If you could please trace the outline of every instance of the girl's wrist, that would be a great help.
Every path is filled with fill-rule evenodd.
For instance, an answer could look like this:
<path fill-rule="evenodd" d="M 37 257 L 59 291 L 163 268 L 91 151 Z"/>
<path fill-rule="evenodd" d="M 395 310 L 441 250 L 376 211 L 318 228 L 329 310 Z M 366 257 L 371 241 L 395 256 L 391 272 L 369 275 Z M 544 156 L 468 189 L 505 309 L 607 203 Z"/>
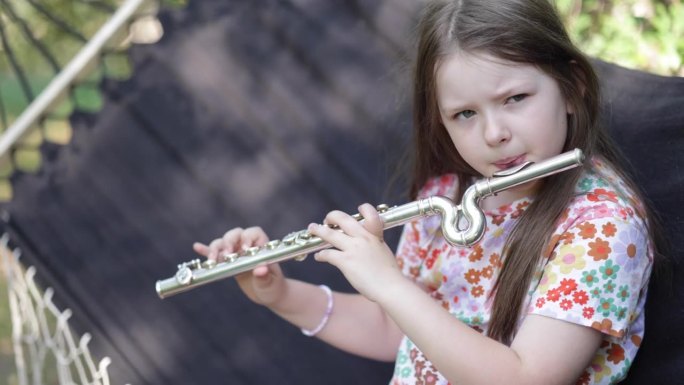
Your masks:
<path fill-rule="evenodd" d="M 384 308 L 392 302 L 401 298 L 402 293 L 406 291 L 409 287 L 415 284 L 402 274 L 400 273 L 393 276 L 391 279 L 385 280 L 381 288 L 372 300 Z"/>
<path fill-rule="evenodd" d="M 319 333 L 327 324 L 331 315 L 333 311 L 334 303 L 333 294 L 330 288 L 326 285 L 319 285 L 318 287 L 325 293 L 326 297 L 326 306 L 325 311 L 317 325 L 312 329 L 300 328 L 301 332 L 308 337 L 312 337 Z"/>

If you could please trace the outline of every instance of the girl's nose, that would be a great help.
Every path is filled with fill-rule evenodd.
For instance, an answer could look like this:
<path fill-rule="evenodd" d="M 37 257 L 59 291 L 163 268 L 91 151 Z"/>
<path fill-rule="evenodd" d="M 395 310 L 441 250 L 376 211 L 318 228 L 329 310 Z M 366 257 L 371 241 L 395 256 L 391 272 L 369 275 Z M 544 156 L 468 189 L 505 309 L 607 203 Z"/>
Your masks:
<path fill-rule="evenodd" d="M 494 147 L 504 143 L 510 140 L 511 136 L 511 132 L 510 131 L 502 120 L 495 117 L 491 117 L 485 120 L 484 137 L 486 143 L 490 146 Z"/>

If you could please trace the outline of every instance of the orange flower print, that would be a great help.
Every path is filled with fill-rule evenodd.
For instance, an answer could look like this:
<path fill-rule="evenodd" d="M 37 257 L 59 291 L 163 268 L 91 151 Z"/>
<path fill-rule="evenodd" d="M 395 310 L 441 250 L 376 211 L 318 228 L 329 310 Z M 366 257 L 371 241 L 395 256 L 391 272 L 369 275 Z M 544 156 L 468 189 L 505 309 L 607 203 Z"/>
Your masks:
<path fill-rule="evenodd" d="M 600 238 L 596 238 L 595 242 L 589 242 L 590 250 L 587 254 L 593 257 L 594 261 L 598 261 L 607 259 L 609 254 L 612 250 L 610 247 L 608 242 L 603 240 Z"/>
<path fill-rule="evenodd" d="M 438 377 L 434 372 L 428 371 L 427 370 L 424 376 L 424 382 L 422 382 L 426 385 L 434 385 L 436 384 L 438 380 Z"/>
<path fill-rule="evenodd" d="M 474 262 L 478 261 L 482 258 L 483 254 L 483 250 L 481 246 L 478 244 L 473 247 L 473 251 L 469 256 L 469 261 Z"/>
<path fill-rule="evenodd" d="M 594 224 L 586 222 L 581 223 L 583 224 L 578 225 L 579 231 L 580 229 L 579 234 L 583 239 L 587 239 L 592 238 L 595 236 L 596 232 L 596 228 Z"/>
<path fill-rule="evenodd" d="M 492 278 L 493 274 L 493 267 L 490 265 L 487 266 L 481 270 L 481 276 L 485 278 Z"/>
<path fill-rule="evenodd" d="M 409 275 L 412 277 L 416 278 L 419 276 L 420 272 L 420 268 L 416 266 L 409 268 Z"/>
<path fill-rule="evenodd" d="M 502 267 L 502 262 L 500 257 L 498 253 L 492 253 L 490 256 L 489 261 L 492 266 L 496 268 L 498 268 Z"/>
<path fill-rule="evenodd" d="M 591 193 L 587 194 L 587 198 L 589 201 L 596 202 L 606 200 L 612 201 L 617 203 L 618 202 L 616 193 L 611 191 L 606 190 L 601 188 L 597 188 Z"/>
<path fill-rule="evenodd" d="M 642 339 L 640 336 L 636 335 L 632 335 L 631 338 L 632 343 L 636 346 L 639 347 L 641 343 Z"/>
<path fill-rule="evenodd" d="M 562 243 L 566 245 L 572 243 L 574 240 L 575 235 L 574 234 L 569 232 L 566 232 L 561 235 L 560 240 L 562 240 Z"/>
<path fill-rule="evenodd" d="M 547 245 L 545 250 L 543 254 L 546 258 L 550 258 L 551 255 L 553 251 L 560 239 L 560 236 L 556 234 L 553 234 L 550 240 Z"/>
<path fill-rule="evenodd" d="M 478 286 L 474 286 L 471 290 L 471 294 L 476 298 L 481 296 L 484 294 L 484 290 L 482 286 L 480 285 L 476 285 Z"/>
<path fill-rule="evenodd" d="M 516 210 L 510 214 L 510 217 L 514 219 L 518 218 L 522 215 L 523 211 L 518 209 L 519 210 Z"/>
<path fill-rule="evenodd" d="M 542 308 L 544 305 L 546 301 L 545 300 L 543 297 L 541 297 L 537 299 L 535 306 L 538 308 Z"/>
<path fill-rule="evenodd" d="M 602 331 L 602 332 L 612 334 L 613 330 L 612 329 L 612 322 L 609 318 L 604 318 L 600 323 L 598 322 L 593 322 L 591 326 L 593 328 Z"/>
<path fill-rule="evenodd" d="M 583 317 L 587 319 L 591 319 L 593 317 L 594 313 L 594 309 L 591 307 L 584 307 L 583 310 L 583 314 L 582 312 Z"/>
<path fill-rule="evenodd" d="M 480 280 L 480 273 L 478 270 L 474 269 L 470 269 L 465 273 L 464 277 L 466 281 L 473 285 L 477 284 Z"/>
<path fill-rule="evenodd" d="M 617 231 L 616 225 L 611 222 L 608 223 L 604 224 L 602 227 L 602 234 L 607 237 L 611 237 L 615 235 Z"/>
<path fill-rule="evenodd" d="M 516 205 L 516 210 L 512 213 L 511 214 L 511 218 L 517 218 L 521 216 L 527 206 L 529 206 L 529 202 L 525 201 Z"/>
<path fill-rule="evenodd" d="M 576 384 L 577 385 L 589 385 L 590 381 L 590 374 L 585 370 L 581 376 L 579 378 Z"/>
<path fill-rule="evenodd" d="M 504 222 L 506 215 L 504 214 L 500 215 L 493 215 L 492 222 L 493 224 L 498 226 L 502 224 Z"/>

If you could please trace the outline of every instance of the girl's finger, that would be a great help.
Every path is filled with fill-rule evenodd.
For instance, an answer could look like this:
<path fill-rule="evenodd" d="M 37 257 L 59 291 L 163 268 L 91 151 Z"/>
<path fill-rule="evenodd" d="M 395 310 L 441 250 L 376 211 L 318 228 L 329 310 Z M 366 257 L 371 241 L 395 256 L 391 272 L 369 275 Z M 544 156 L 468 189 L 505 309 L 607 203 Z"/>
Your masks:
<path fill-rule="evenodd" d="M 358 221 L 350 215 L 345 213 L 341 211 L 331 211 L 326 217 L 325 222 L 331 225 L 335 225 L 339 227 L 344 233 L 352 237 L 360 236 L 364 235 L 365 231 Z"/>
<path fill-rule="evenodd" d="M 238 251 L 240 247 L 239 242 L 242 234 L 244 230 L 239 227 L 232 229 L 225 233 L 221 239 L 222 243 L 222 252 L 231 253 Z"/>
<path fill-rule="evenodd" d="M 255 246 L 263 246 L 267 241 L 268 243 L 268 238 L 264 231 L 259 227 L 252 227 L 245 229 L 241 235 L 241 245 L 243 248 Z"/>
<path fill-rule="evenodd" d="M 379 239 L 383 239 L 384 224 L 380 216 L 375 207 L 367 203 L 359 206 L 359 213 L 364 217 L 363 226 L 365 229 Z"/>
<path fill-rule="evenodd" d="M 220 253 L 223 247 L 223 243 L 221 239 L 214 239 L 209 245 L 209 252 L 207 256 L 207 258 L 214 260 L 217 260 Z"/>
<path fill-rule="evenodd" d="M 319 262 L 325 262 L 335 266 L 339 268 L 340 259 L 342 258 L 343 252 L 333 249 L 326 249 L 318 252 L 314 255 L 314 259 Z"/>
<path fill-rule="evenodd" d="M 340 231 L 331 228 L 327 225 L 322 225 L 313 223 L 308 226 L 307 229 L 309 233 L 322 239 L 334 247 L 338 248 L 342 248 L 345 243 L 349 240 L 349 236 Z"/>
<path fill-rule="evenodd" d="M 209 255 L 209 250 L 210 252 L 209 246 L 206 245 L 199 242 L 195 242 L 193 245 L 193 249 L 196 253 L 206 257 Z"/>

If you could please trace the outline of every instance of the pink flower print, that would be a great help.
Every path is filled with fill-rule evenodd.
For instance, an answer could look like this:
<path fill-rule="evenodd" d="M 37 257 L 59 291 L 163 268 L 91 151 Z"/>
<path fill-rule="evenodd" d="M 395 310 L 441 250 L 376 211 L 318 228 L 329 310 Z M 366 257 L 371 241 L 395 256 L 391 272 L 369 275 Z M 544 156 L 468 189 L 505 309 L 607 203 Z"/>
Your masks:
<path fill-rule="evenodd" d="M 552 262 L 554 265 L 558 265 L 562 274 L 568 274 L 575 270 L 580 270 L 584 269 L 586 262 L 584 258 L 585 252 L 585 248 L 580 245 L 561 245 Z"/>
<path fill-rule="evenodd" d="M 610 217 L 614 215 L 614 210 L 610 208 L 605 204 L 600 204 L 602 205 L 597 205 L 594 210 L 593 220 L 594 219 L 598 219 L 603 218 Z"/>
<path fill-rule="evenodd" d="M 577 218 L 577 222 L 589 221 L 595 219 L 610 217 L 614 217 L 614 210 L 604 203 L 597 204 L 593 203 L 589 207 L 585 206 L 581 206 L 575 210 L 575 215 Z"/>
<path fill-rule="evenodd" d="M 465 258 L 468 254 L 469 252 L 469 248 L 463 247 L 456 247 L 456 254 L 457 254 L 459 258 Z"/>
<path fill-rule="evenodd" d="M 550 287 L 556 283 L 558 279 L 558 275 L 550 270 L 546 270 L 543 274 L 542 278 L 539 280 L 539 284 L 537 289 L 539 293 L 544 294 L 548 291 L 549 287 Z"/>
<path fill-rule="evenodd" d="M 589 366 L 593 369 L 594 375 L 594 380 L 599 384 L 604 377 L 609 377 L 612 373 L 610 366 L 606 364 L 605 360 L 605 356 L 601 355 L 596 355 L 593 361 Z"/>
<path fill-rule="evenodd" d="M 471 312 L 476 313 L 480 311 L 481 307 L 481 305 L 479 301 L 471 299 L 471 300 L 468 301 L 467 306 L 468 310 Z"/>
<path fill-rule="evenodd" d="M 443 263 L 440 268 L 441 273 L 445 277 L 447 277 L 447 281 L 460 282 L 457 278 L 463 276 L 465 269 L 465 265 L 459 261 L 455 260 L 448 260 L 448 262 Z"/>

